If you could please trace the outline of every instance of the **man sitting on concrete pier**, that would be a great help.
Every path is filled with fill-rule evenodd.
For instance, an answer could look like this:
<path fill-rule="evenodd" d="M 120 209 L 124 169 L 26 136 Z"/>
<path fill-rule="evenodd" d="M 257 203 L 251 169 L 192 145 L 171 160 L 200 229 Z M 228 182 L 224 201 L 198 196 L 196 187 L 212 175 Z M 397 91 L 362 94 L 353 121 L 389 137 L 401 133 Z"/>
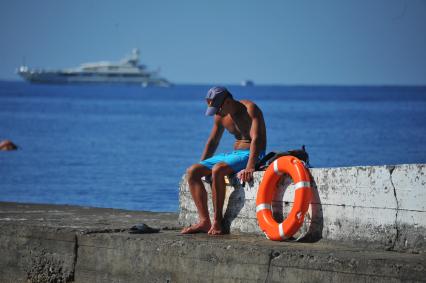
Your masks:
<path fill-rule="evenodd" d="M 252 179 L 256 162 L 264 156 L 266 147 L 266 128 L 262 112 L 256 104 L 248 100 L 234 100 L 230 92 L 225 87 L 213 87 L 208 92 L 206 98 L 208 107 L 205 115 L 214 116 L 214 123 L 210 134 L 201 157 L 201 162 L 193 165 L 187 170 L 188 184 L 199 215 L 199 222 L 182 230 L 183 234 L 203 232 L 213 235 L 219 235 L 225 233 L 222 226 L 223 212 L 223 207 L 225 195 L 225 181 L 223 177 L 237 173 L 237 177 L 243 182 L 247 182 Z M 225 129 L 233 135 L 234 135 L 236 140 L 234 146 L 234 151 L 224 154 L 218 154 L 213 156 L 218 146 L 223 133 Z M 212 194 L 214 213 L 214 219 L 212 225 L 209 215 L 207 201 L 207 194 L 201 178 L 211 175 L 212 181 Z"/>

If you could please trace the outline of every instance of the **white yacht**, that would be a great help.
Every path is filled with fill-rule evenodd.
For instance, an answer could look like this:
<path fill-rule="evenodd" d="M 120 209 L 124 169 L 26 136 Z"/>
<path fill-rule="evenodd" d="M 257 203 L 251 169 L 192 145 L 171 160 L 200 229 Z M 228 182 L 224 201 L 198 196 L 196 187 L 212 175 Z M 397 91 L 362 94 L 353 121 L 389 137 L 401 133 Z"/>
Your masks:
<path fill-rule="evenodd" d="M 68 83 L 97 83 L 130 84 L 139 84 L 143 86 L 163 86 L 167 87 L 171 85 L 169 81 L 159 76 L 159 71 L 148 71 L 146 66 L 139 64 L 140 53 L 138 49 L 134 49 L 131 55 L 118 62 L 109 62 L 105 61 L 92 63 L 86 63 L 75 68 L 56 70 L 31 69 L 24 65 L 19 68 L 17 72 L 20 76 L 30 82 L 35 83 L 61 84 Z"/>

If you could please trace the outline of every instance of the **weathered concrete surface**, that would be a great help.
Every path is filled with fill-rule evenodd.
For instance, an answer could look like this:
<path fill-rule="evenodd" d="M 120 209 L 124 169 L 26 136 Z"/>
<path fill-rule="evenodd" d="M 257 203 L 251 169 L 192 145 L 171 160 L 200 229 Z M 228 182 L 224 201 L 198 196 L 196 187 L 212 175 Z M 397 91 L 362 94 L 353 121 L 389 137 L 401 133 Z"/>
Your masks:
<path fill-rule="evenodd" d="M 306 218 L 304 227 L 296 237 L 306 241 L 313 241 L 324 239 L 360 245 L 364 247 L 377 247 L 390 250 L 417 252 L 426 252 L 426 164 L 409 164 L 393 166 L 378 166 L 310 169 L 313 178 L 314 194 L 315 195 Z M 257 190 L 264 172 L 255 172 L 254 182 L 241 187 L 235 178 L 231 180 L 232 185 L 227 186 L 225 205 L 225 219 L 231 231 L 237 231 L 261 234 L 256 218 L 255 206 Z M 273 202 L 274 214 L 278 222 L 286 217 L 292 206 L 294 195 L 293 186 L 289 177 L 285 175 L 278 186 Z M 179 220 L 180 224 L 186 226 L 197 221 L 197 213 L 188 188 L 184 175 L 180 187 L 180 208 Z M 210 195 L 210 184 L 205 183 L 207 190 Z M 212 204 L 209 210 L 212 214 Z"/>
<path fill-rule="evenodd" d="M 176 229 L 177 214 L 173 213 L 129 212 L 124 210 L 102 209 L 83 207 L 9 203 L 0 202 L 0 282 L 49 282 L 69 282 L 73 280 L 75 273 L 75 267 L 77 260 L 78 237 L 84 234 L 99 233 L 111 233 L 124 231 L 133 225 L 142 222 L 150 225 L 154 225 L 165 230 L 170 229 Z"/>
<path fill-rule="evenodd" d="M 325 240 L 314 243 L 282 242 L 272 242 L 259 235 L 234 233 L 230 235 L 215 237 L 204 234 L 192 235 L 180 235 L 177 226 L 177 214 L 169 213 L 156 213 L 64 206 L 0 203 L 0 282 L 284 282 L 421 282 L 425 282 L 426 264 L 426 254 L 401 253 L 348 246 Z M 163 229 L 159 233 L 139 235 L 129 234 L 128 227 L 141 222 Z"/>

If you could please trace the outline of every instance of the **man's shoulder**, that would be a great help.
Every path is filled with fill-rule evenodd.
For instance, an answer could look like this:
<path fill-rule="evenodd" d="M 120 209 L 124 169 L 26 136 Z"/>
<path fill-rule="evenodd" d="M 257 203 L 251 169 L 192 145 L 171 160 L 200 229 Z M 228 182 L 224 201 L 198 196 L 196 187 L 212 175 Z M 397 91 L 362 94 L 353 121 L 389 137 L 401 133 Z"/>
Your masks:
<path fill-rule="evenodd" d="M 254 107 L 254 108 L 258 106 L 252 101 L 247 99 L 242 99 L 244 100 L 240 100 L 238 101 L 247 107 Z"/>
<path fill-rule="evenodd" d="M 260 108 L 252 101 L 250 100 L 240 100 L 240 104 L 241 103 L 247 108 L 247 112 L 250 114 L 251 113 L 255 114 L 256 113 L 261 112 Z"/>

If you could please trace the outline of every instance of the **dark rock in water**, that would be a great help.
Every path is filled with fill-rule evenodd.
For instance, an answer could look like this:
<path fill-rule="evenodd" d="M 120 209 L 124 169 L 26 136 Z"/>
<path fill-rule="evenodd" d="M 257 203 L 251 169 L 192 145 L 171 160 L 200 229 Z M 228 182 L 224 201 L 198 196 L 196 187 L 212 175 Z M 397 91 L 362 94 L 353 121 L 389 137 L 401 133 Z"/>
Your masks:
<path fill-rule="evenodd" d="M 13 150 L 17 150 L 18 149 L 17 145 L 16 145 L 12 142 L 9 140 L 5 140 L 0 142 L 0 150 L 7 151 Z"/>
<path fill-rule="evenodd" d="M 161 230 L 160 229 L 154 228 L 152 228 L 147 225 L 143 223 L 139 224 L 138 224 L 131 227 L 129 233 L 134 234 L 138 234 L 153 233 L 157 233 Z"/>

